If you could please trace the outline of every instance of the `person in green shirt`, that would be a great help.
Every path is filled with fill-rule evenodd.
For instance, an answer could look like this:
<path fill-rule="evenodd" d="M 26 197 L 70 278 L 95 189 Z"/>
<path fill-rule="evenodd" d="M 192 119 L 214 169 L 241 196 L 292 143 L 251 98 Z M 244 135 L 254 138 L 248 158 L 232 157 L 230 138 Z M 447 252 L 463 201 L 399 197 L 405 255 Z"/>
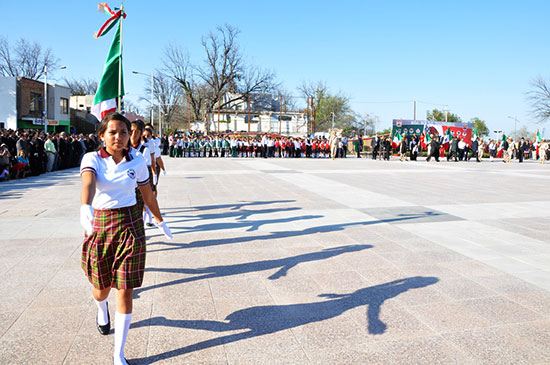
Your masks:
<path fill-rule="evenodd" d="M 52 172 L 55 159 L 57 151 L 56 150 L 55 145 L 52 140 L 51 134 L 47 134 L 47 139 L 44 145 L 44 147 L 46 154 L 47 158 L 46 171 L 48 172 Z"/>

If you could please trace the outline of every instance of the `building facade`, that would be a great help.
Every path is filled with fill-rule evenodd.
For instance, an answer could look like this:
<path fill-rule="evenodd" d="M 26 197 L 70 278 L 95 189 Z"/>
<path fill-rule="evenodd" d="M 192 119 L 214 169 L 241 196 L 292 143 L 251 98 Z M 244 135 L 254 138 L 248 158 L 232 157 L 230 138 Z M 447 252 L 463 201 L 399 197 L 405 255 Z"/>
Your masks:
<path fill-rule="evenodd" d="M 209 130 L 214 133 L 221 132 L 243 132 L 266 133 L 282 134 L 296 136 L 302 136 L 307 134 L 308 128 L 308 117 L 307 113 L 295 111 L 281 111 L 282 107 L 278 99 L 266 94 L 267 95 L 253 95 L 248 99 L 240 99 L 225 106 L 223 110 L 215 111 L 206 115 L 206 122 L 196 122 L 192 124 L 192 129 L 196 129 L 205 130 L 205 124 L 208 123 Z M 224 96 L 224 104 L 228 101 L 236 98 L 238 95 L 228 94 Z"/>
<path fill-rule="evenodd" d="M 25 128 L 32 129 L 43 129 L 45 120 L 47 124 L 48 131 L 70 131 L 70 111 L 69 102 L 71 94 L 69 89 L 64 86 L 53 84 L 48 84 L 48 101 L 47 115 L 44 119 L 44 83 L 42 82 L 21 77 L 2 77 L 0 80 L 0 127 L 11 129 Z"/>

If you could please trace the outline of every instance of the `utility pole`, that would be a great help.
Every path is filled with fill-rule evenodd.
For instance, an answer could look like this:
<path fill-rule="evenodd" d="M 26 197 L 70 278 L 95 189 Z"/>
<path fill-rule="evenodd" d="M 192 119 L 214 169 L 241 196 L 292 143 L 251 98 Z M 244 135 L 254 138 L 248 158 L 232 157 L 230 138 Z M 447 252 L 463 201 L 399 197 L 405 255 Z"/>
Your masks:
<path fill-rule="evenodd" d="M 249 93 L 248 96 L 248 128 L 248 132 L 250 133 L 251 111 L 251 97 Z"/>
<path fill-rule="evenodd" d="M 509 116 L 507 117 L 514 120 L 514 139 L 517 139 L 518 138 L 517 133 L 517 126 L 518 118 L 516 116 L 512 117 L 513 116 Z"/>
<path fill-rule="evenodd" d="M 414 117 L 414 120 L 416 120 L 416 99 L 414 102 L 414 115 L 413 113 Z"/>
<path fill-rule="evenodd" d="M 311 121 L 312 123 L 311 116 L 310 105 L 309 100 L 309 96 L 307 96 L 306 99 L 306 107 L 308 119 L 307 130 L 309 135 L 311 132 Z"/>
<path fill-rule="evenodd" d="M 448 105 L 445 105 L 445 122 L 449 121 L 448 120 Z"/>
<path fill-rule="evenodd" d="M 218 110 L 217 127 L 217 132 L 219 135 L 220 131 L 220 113 L 221 101 L 219 98 L 218 103 Z"/>
<path fill-rule="evenodd" d="M 191 123 L 191 100 L 189 92 L 187 95 L 187 99 L 188 105 L 187 107 L 188 111 L 188 122 L 187 120 L 188 131 L 190 131 Z"/>
<path fill-rule="evenodd" d="M 280 95 L 279 98 L 280 103 L 279 120 L 279 134 L 281 134 L 281 120 L 282 114 L 281 116 L 282 110 L 282 95 Z"/>
<path fill-rule="evenodd" d="M 311 101 L 312 119 L 312 134 L 316 133 L 315 132 L 316 114 L 314 107 L 314 103 L 313 98 L 312 96 L 310 100 Z"/>

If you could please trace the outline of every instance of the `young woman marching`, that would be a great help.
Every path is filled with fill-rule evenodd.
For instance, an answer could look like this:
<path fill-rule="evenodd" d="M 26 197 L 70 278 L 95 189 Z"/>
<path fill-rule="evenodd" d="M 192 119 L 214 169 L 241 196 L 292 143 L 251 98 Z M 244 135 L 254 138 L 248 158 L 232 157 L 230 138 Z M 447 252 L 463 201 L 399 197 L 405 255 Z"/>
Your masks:
<path fill-rule="evenodd" d="M 145 124 L 140 120 L 131 121 L 130 141 L 130 145 L 142 155 L 146 162 L 149 175 L 149 183 L 154 195 L 156 192 L 156 186 L 155 182 L 156 170 L 156 165 L 154 155 L 153 143 L 149 143 L 148 139 L 144 137 Z M 152 216 L 149 207 L 145 204 L 143 220 L 148 226 L 152 226 Z"/>
<path fill-rule="evenodd" d="M 164 222 L 149 184 L 149 175 L 144 158 L 136 154 L 129 153 L 128 146 L 131 128 L 130 123 L 125 117 L 117 113 L 112 113 L 104 116 L 97 133 L 105 145 L 101 150 L 85 154 L 81 163 L 81 171 L 82 185 L 80 221 L 86 232 L 82 253 L 82 267 L 93 287 L 92 294 L 98 308 L 97 327 L 102 336 L 109 333 L 111 325 L 108 309 L 107 298 L 112 287 L 116 289 L 117 306 L 115 316 L 115 340 L 113 364 L 128 364 L 124 358 L 124 349 L 132 315 L 132 301 L 133 289 L 141 286 L 143 278 L 146 252 L 145 236 L 141 210 L 137 207 L 135 190 L 137 186 L 145 202 L 150 208 L 159 228 L 167 238 L 172 238 L 171 232 Z"/>

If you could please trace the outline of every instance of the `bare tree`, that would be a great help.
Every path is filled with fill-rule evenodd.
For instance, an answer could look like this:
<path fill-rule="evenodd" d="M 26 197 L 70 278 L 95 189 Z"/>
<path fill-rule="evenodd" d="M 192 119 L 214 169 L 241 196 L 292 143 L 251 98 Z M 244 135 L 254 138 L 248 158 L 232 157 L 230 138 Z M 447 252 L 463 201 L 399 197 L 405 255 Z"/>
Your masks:
<path fill-rule="evenodd" d="M 206 102 L 206 98 L 208 93 L 208 88 L 206 84 L 199 82 L 189 59 L 189 55 L 176 45 L 172 44 L 167 47 L 165 51 L 165 55 L 163 61 L 164 67 L 164 71 L 169 74 L 176 80 L 184 92 L 182 96 L 192 111 L 191 120 L 199 120 L 203 119 L 204 106 Z"/>
<path fill-rule="evenodd" d="M 69 79 L 64 76 L 63 81 L 71 91 L 72 95 L 91 95 L 97 93 L 98 84 L 96 80 L 90 79 L 79 79 L 81 80 L 73 79 Z"/>
<path fill-rule="evenodd" d="M 161 71 L 155 69 L 154 84 L 154 102 L 157 106 L 160 105 L 160 109 L 164 122 L 170 123 L 180 105 L 182 101 L 183 90 L 180 84 L 177 80 L 167 75 Z M 151 90 L 151 85 L 147 81 L 145 89 L 145 94 L 150 96 Z M 151 99 L 143 97 L 139 100 L 144 100 L 150 103 Z M 149 114 L 151 106 L 149 103 Z M 159 109 L 154 109 L 156 113 Z"/>
<path fill-rule="evenodd" d="M 205 67 L 195 67 L 199 77 L 210 87 L 205 107 L 207 113 L 211 113 L 216 108 L 222 109 L 239 101 L 246 101 L 251 94 L 259 94 L 257 100 L 262 95 L 272 93 L 276 86 L 274 82 L 274 73 L 246 64 L 242 57 L 237 41 L 239 30 L 227 24 L 222 27 L 217 27 L 217 33 L 210 32 L 201 42 L 206 53 Z"/>
<path fill-rule="evenodd" d="M 276 91 L 275 92 L 276 97 L 279 99 L 281 111 L 293 111 L 297 109 L 296 100 L 295 96 L 292 95 L 289 91 L 282 87 L 278 87 Z"/>
<path fill-rule="evenodd" d="M 44 67 L 50 69 L 56 67 L 59 59 L 55 58 L 50 48 L 43 50 L 40 44 L 36 42 L 30 43 L 22 37 L 12 48 L 6 38 L 0 38 L 0 75 L 13 77 L 20 76 L 31 79 L 37 80 L 43 75 Z"/>
<path fill-rule="evenodd" d="M 195 120 L 205 119 L 206 115 L 217 109 L 227 108 L 239 102 L 246 102 L 251 95 L 255 95 L 255 100 L 259 101 L 262 96 L 273 92 L 277 86 L 274 81 L 274 73 L 248 64 L 244 61 L 237 41 L 239 31 L 228 24 L 217 28 L 215 32 L 211 32 L 201 40 L 206 56 L 204 62 L 200 65 L 193 65 L 189 60 L 189 56 L 176 46 L 169 46 L 166 51 L 164 63 L 166 72 L 176 79 L 184 89 L 185 97 L 189 99 Z M 210 124 L 206 123 L 207 132 Z"/>
<path fill-rule="evenodd" d="M 535 89 L 527 93 L 527 98 L 530 103 L 532 113 L 540 122 L 544 122 L 550 120 L 550 86 L 547 80 L 539 76 L 531 82 L 531 86 Z"/>

